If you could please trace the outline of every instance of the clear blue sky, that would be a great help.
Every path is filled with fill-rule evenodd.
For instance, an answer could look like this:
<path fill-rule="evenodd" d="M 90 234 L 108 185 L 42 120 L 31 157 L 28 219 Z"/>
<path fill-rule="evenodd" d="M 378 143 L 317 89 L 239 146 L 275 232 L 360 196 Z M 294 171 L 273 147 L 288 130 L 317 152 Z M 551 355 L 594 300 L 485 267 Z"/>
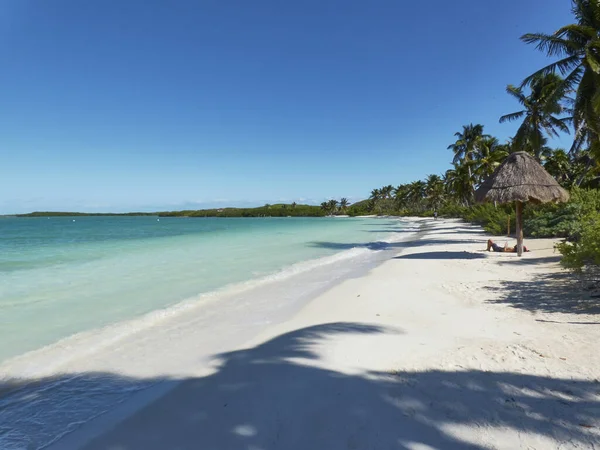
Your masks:
<path fill-rule="evenodd" d="M 427 1 L 375 0 L 230 1 L 212 0 L 4 0 L 0 2 L 0 213 L 46 210 L 115 211 L 176 209 L 214 205 L 241 205 L 283 201 L 319 202 L 328 197 L 365 198 L 373 187 L 412 181 L 448 169 L 452 154 L 446 148 L 463 124 L 479 123 L 503 141 L 515 131 L 516 125 L 498 124 L 498 117 L 519 107 L 504 91 L 506 84 L 518 82 L 548 61 L 532 47 L 518 41 L 523 32 L 550 31 L 572 21 L 568 0 L 439 0 Z"/>

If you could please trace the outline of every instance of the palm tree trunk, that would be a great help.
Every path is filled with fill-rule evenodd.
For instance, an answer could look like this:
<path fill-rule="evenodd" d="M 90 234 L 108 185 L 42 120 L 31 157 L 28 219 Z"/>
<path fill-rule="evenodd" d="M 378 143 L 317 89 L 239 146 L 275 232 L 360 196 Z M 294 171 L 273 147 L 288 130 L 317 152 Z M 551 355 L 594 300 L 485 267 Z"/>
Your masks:
<path fill-rule="evenodd" d="M 593 160 L 592 158 L 588 158 L 588 161 L 585 168 L 583 172 L 578 179 L 577 179 L 575 184 L 579 187 L 583 181 L 585 177 L 591 168 Z"/>
<path fill-rule="evenodd" d="M 469 182 L 469 202 L 467 203 L 471 204 L 473 200 L 474 194 L 474 186 L 471 168 L 470 164 L 466 167 L 468 168 Z"/>
<path fill-rule="evenodd" d="M 523 236 L 522 219 L 522 215 L 523 203 L 517 200 L 516 205 L 516 224 L 517 246 L 517 253 L 520 258 L 523 252 Z"/>

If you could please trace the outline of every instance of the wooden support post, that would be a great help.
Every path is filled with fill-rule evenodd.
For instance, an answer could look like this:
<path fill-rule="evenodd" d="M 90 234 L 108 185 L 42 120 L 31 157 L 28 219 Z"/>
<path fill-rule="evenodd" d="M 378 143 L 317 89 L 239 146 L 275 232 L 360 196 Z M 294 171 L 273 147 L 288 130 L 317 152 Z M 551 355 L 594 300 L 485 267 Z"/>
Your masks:
<path fill-rule="evenodd" d="M 517 253 L 519 257 L 522 256 L 523 250 L 523 238 L 522 219 L 522 215 L 523 203 L 517 200 L 516 205 L 516 223 L 517 245 Z"/>

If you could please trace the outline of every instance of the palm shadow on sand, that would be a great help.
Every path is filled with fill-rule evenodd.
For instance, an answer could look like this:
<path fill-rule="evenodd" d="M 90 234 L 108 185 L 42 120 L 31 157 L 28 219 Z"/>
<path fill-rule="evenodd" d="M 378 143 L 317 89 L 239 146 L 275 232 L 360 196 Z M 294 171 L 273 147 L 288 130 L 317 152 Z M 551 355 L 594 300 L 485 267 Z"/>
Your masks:
<path fill-rule="evenodd" d="M 469 371 L 396 371 L 361 373 L 344 373 L 321 367 L 317 347 L 341 334 L 360 336 L 400 332 L 366 324 L 352 323 L 333 323 L 310 327 L 283 334 L 255 347 L 218 355 L 218 369 L 210 376 L 185 379 L 172 390 L 149 406 L 118 425 L 110 432 L 90 443 L 87 449 L 136 450 L 166 449 L 181 450 L 204 449 L 290 450 L 403 449 L 427 448 L 444 449 L 484 449 L 484 445 L 462 439 L 449 429 L 454 426 L 471 426 L 478 429 L 489 427 L 514 431 L 558 438 L 588 448 L 600 444 L 600 383 L 501 372 Z M 112 384 L 119 389 L 140 381 L 108 374 L 91 373 L 83 375 L 89 386 L 97 383 Z"/>
<path fill-rule="evenodd" d="M 505 304 L 515 308 L 535 312 L 575 314 L 600 314 L 600 298 L 592 296 L 592 292 L 582 289 L 582 284 L 568 272 L 551 272 L 535 275 L 532 280 L 502 280 L 498 286 L 488 286 L 487 289 L 495 294 L 494 299 L 489 301 L 490 303 Z M 552 262 L 554 257 L 547 257 L 545 262 Z"/>

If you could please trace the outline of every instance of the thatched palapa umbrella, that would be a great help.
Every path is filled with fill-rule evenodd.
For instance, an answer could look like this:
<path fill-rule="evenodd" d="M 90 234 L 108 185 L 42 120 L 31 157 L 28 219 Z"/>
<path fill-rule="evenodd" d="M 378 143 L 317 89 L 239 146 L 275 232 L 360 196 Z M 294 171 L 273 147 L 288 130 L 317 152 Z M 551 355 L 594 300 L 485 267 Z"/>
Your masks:
<path fill-rule="evenodd" d="M 501 203 L 516 202 L 517 252 L 521 257 L 523 248 L 522 211 L 524 202 L 542 203 L 555 202 L 563 202 L 569 200 L 569 195 L 545 169 L 530 155 L 525 152 L 517 152 L 509 155 L 505 160 L 483 184 L 475 191 L 475 199 L 479 202 L 491 201 Z"/>

